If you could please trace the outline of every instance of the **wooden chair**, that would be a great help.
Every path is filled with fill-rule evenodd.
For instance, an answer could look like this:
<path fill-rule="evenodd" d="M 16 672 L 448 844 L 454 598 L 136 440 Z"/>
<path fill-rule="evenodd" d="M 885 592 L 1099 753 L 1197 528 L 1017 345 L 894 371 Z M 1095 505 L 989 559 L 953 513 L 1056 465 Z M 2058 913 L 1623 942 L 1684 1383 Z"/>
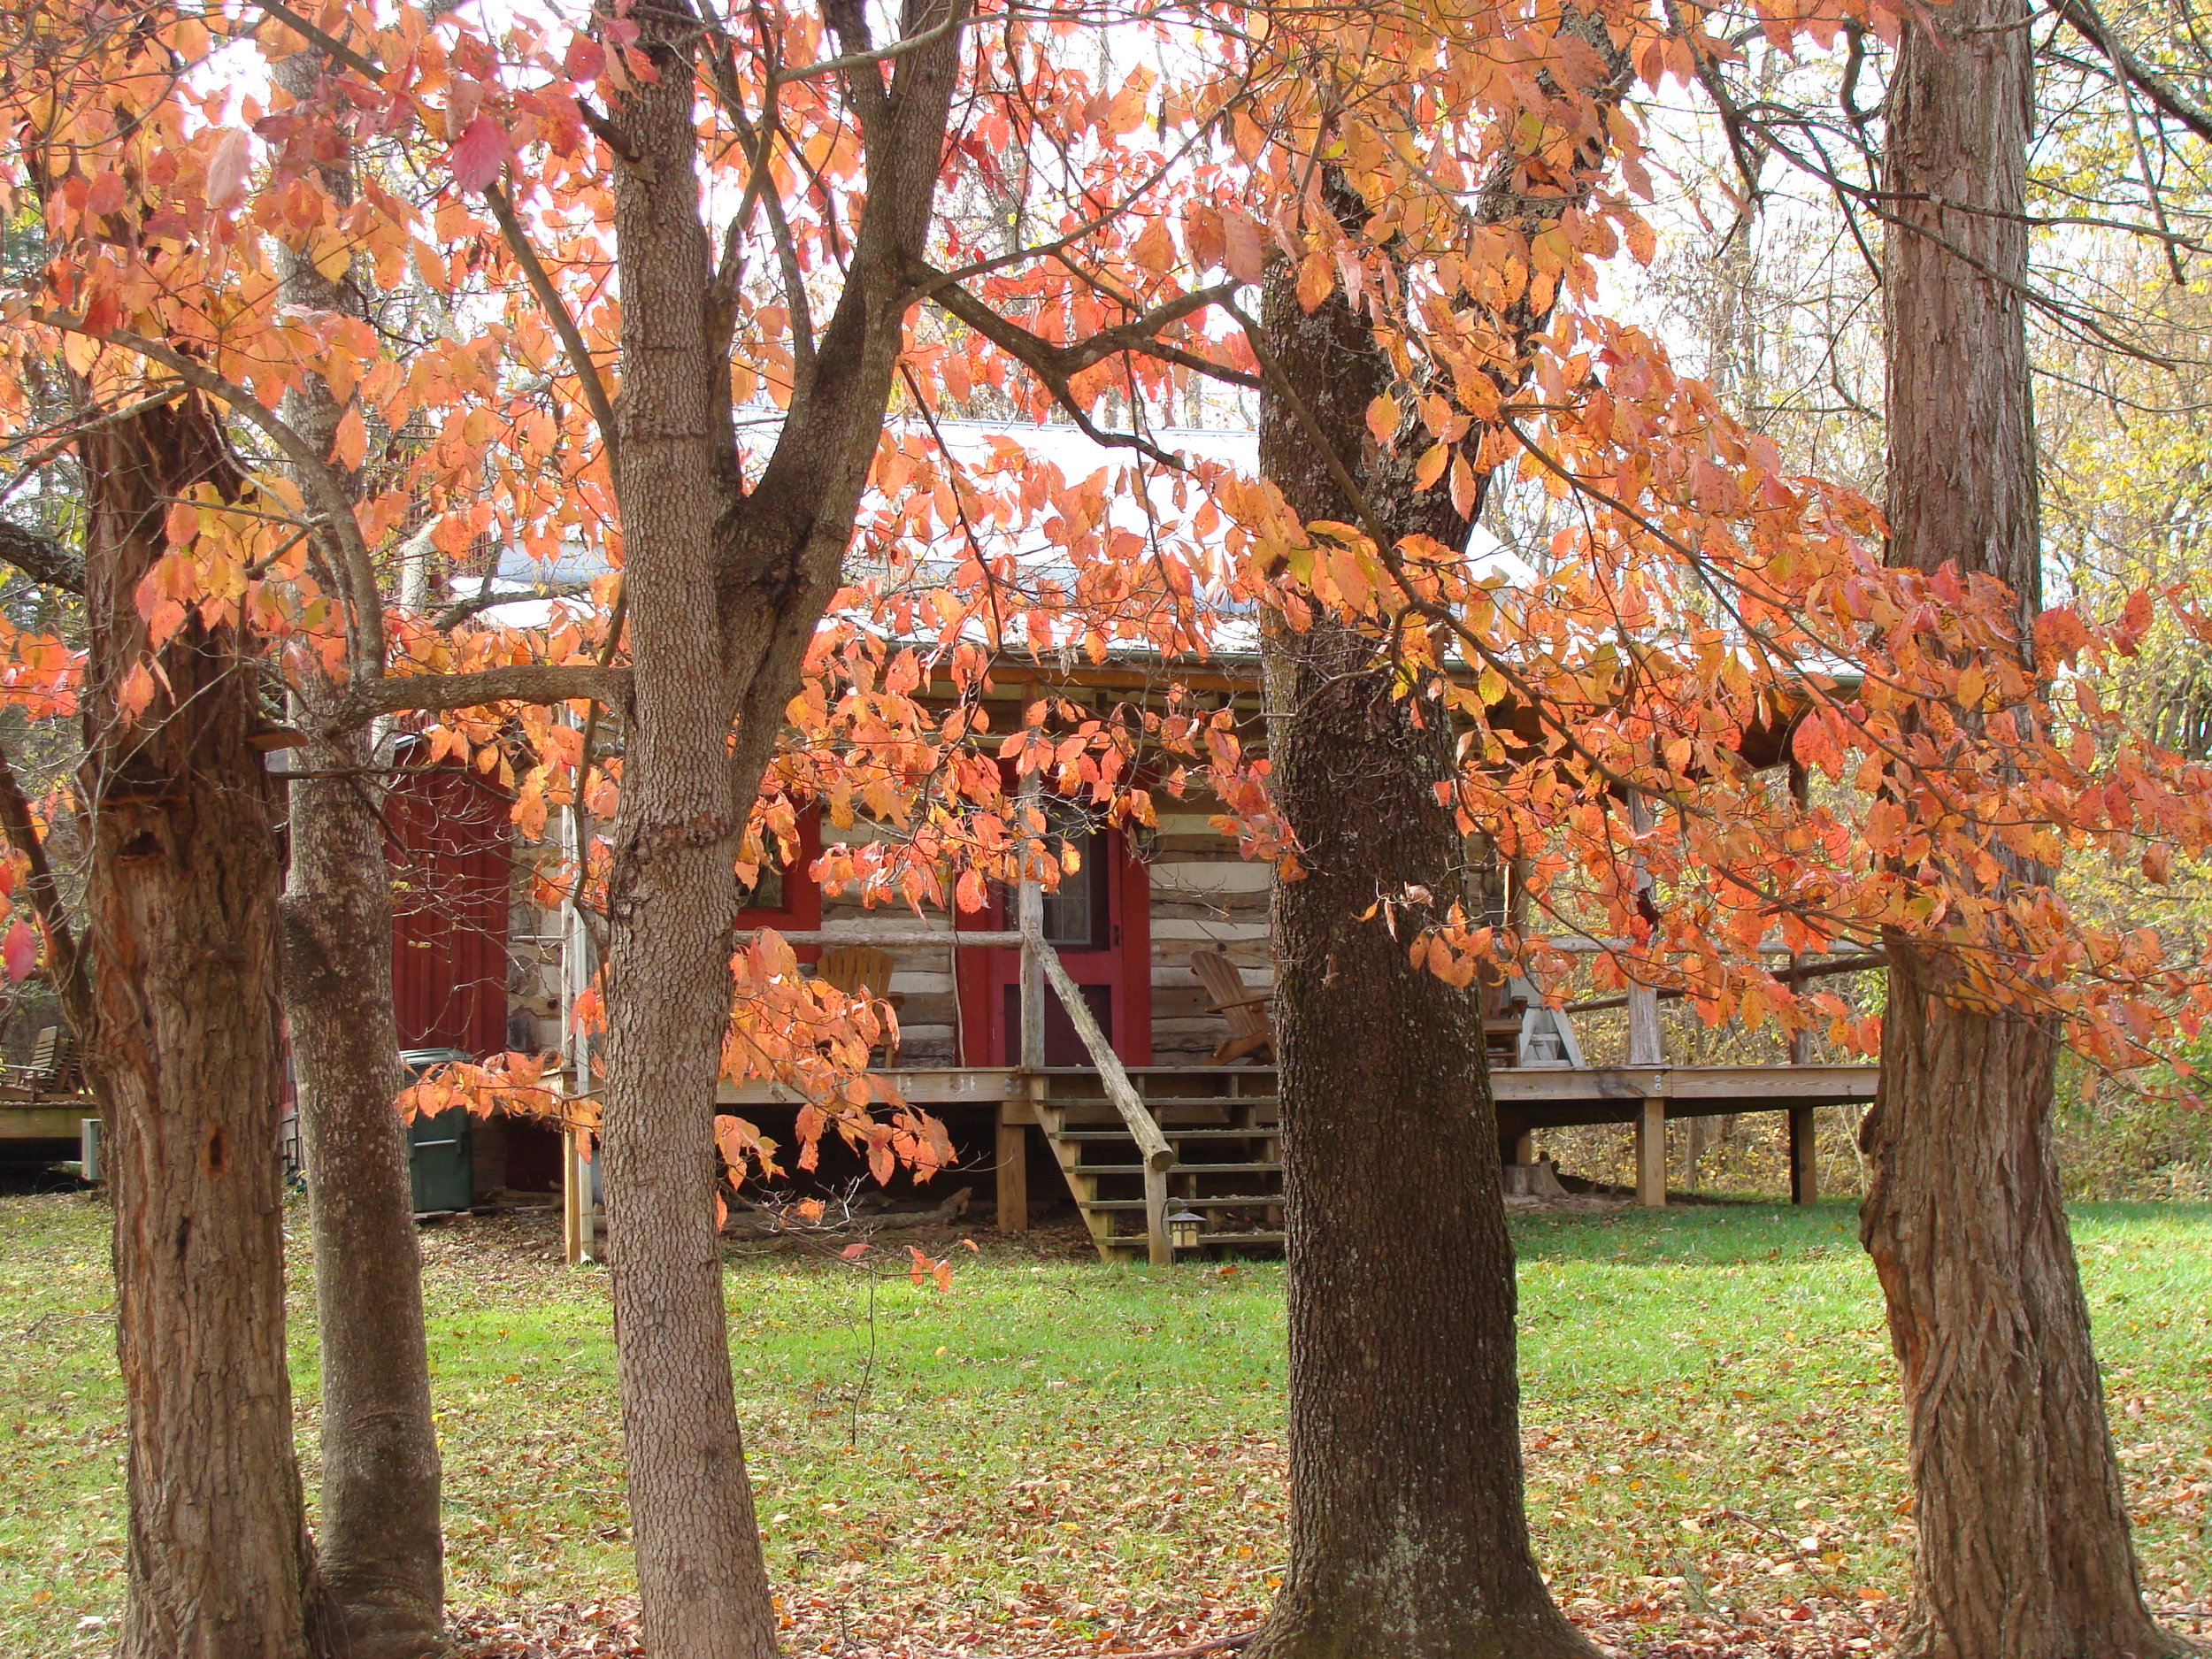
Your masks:
<path fill-rule="evenodd" d="M 895 1013 L 904 998 L 892 995 L 889 989 L 895 964 L 893 954 L 879 948 L 864 945 L 844 945 L 824 949 L 816 967 L 816 976 L 847 995 L 867 994 L 872 999 L 890 1004 Z M 895 1041 L 886 1045 L 887 1058 L 895 1053 Z"/>
<path fill-rule="evenodd" d="M 28 1064 L 6 1066 L 0 1075 L 0 1082 L 8 1091 L 34 1098 L 77 1093 L 80 1070 L 73 1037 L 59 1027 L 46 1027 L 38 1032 Z"/>
<path fill-rule="evenodd" d="M 1193 972 L 1209 997 L 1210 1010 L 1223 1015 L 1230 1028 L 1230 1037 L 1217 1048 L 1209 1064 L 1223 1064 L 1251 1054 L 1263 1052 L 1271 1060 L 1273 1045 L 1271 1022 L 1265 1010 L 1272 993 L 1252 993 L 1244 984 L 1237 967 L 1222 953 L 1208 947 L 1191 951 L 1189 961 Z"/>

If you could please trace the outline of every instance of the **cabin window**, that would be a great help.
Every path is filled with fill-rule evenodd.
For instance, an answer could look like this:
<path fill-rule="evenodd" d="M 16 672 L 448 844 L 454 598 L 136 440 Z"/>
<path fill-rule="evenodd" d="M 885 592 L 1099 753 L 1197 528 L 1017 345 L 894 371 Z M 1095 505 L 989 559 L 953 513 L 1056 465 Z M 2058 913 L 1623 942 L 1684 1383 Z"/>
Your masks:
<path fill-rule="evenodd" d="M 755 882 L 744 888 L 740 908 L 747 911 L 759 910 L 780 911 L 785 909 L 785 870 L 775 863 L 772 862 L 761 865 Z"/>
<path fill-rule="evenodd" d="M 1056 857 L 1071 844 L 1079 854 L 1079 869 L 1068 873 L 1062 857 L 1063 874 L 1056 888 L 1043 895 L 1042 933 L 1048 942 L 1064 948 L 1105 950 L 1112 944 L 1105 834 L 1076 803 L 1059 797 L 1048 797 L 1046 804 L 1049 847 Z"/>
<path fill-rule="evenodd" d="M 784 865 L 776 861 L 784 845 L 770 836 L 765 857 L 752 885 L 744 890 L 741 901 L 740 923 L 746 926 L 766 926 L 787 932 L 820 927 L 821 904 L 819 889 L 809 871 L 821 853 L 818 811 L 810 807 L 798 815 L 798 845 L 791 863 Z"/>

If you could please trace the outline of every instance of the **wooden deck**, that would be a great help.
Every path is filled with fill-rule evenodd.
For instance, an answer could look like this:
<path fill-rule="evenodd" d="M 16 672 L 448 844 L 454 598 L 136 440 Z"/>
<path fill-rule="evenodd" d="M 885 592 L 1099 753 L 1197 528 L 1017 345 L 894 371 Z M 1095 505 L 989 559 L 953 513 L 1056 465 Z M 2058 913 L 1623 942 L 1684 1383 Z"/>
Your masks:
<path fill-rule="evenodd" d="M 1870 1102 L 1879 1069 L 1872 1065 L 1802 1064 L 1755 1066 L 1497 1066 L 1491 1073 L 1504 1156 L 1536 1129 L 1617 1123 L 1637 1126 L 1639 1200 L 1651 1207 L 1664 1205 L 1664 1128 L 1669 1119 L 1776 1110 L 1789 1116 L 1793 1199 L 1808 1203 L 1818 1196 L 1812 1115 L 1820 1107 Z M 1146 1248 L 1143 1157 L 1094 1068 L 888 1068 L 879 1073 L 907 1100 L 926 1107 L 988 1109 L 995 1113 L 998 1224 L 1003 1232 L 1025 1232 L 1028 1225 L 1026 1148 L 1031 1133 L 1041 1134 L 1103 1258 L 1142 1257 Z M 1202 1219 L 1200 1242 L 1185 1252 L 1208 1255 L 1279 1248 L 1282 1240 L 1279 1106 L 1273 1067 L 1187 1065 L 1126 1067 L 1128 1076 L 1176 1157 L 1167 1171 L 1169 1208 Z M 726 1105 L 797 1105 L 797 1094 L 770 1084 L 723 1090 Z"/>
<path fill-rule="evenodd" d="M 1682 1067 L 1667 1066 L 1579 1068 L 1528 1066 L 1493 1070 L 1491 1080 L 1501 1118 L 1531 1128 L 1638 1121 L 1648 1102 L 1663 1102 L 1669 1118 L 1861 1102 L 1872 1100 L 1879 1068 L 1874 1065 L 1786 1064 L 1758 1066 Z"/>
<path fill-rule="evenodd" d="M 99 1115 L 96 1103 L 88 1097 L 45 1098 L 30 1101 L 0 1100 L 0 1142 L 79 1141 L 81 1119 Z"/>

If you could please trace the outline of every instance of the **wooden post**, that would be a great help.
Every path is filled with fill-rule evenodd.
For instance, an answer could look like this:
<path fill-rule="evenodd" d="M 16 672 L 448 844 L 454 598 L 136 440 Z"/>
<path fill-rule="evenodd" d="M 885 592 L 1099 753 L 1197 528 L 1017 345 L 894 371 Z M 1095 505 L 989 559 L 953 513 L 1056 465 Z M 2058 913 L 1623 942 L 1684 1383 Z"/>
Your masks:
<path fill-rule="evenodd" d="M 1007 1102 L 1002 1101 L 998 1109 L 996 1157 L 997 1230 L 1010 1234 L 1025 1233 L 1029 1229 L 1026 1167 L 1027 1143 L 1025 1122 L 1008 1120 L 1012 1114 Z"/>
<path fill-rule="evenodd" d="M 1793 757 L 1789 766 L 1789 784 L 1792 796 L 1801 813 L 1809 807 L 1809 779 L 1807 768 Z M 1791 1035 L 1789 1048 L 1789 1063 L 1793 1065 L 1801 1065 L 1812 1063 L 1812 1037 L 1809 1028 L 1801 1028 Z M 1802 953 L 1793 953 L 1789 960 L 1793 970 L 1801 969 L 1808 960 Z M 1793 990 L 1802 995 L 1807 982 L 1802 977 L 1793 977 Z"/>
<path fill-rule="evenodd" d="M 1792 1203 L 1802 1206 L 1818 1202 L 1819 1192 L 1816 1135 L 1817 1116 L 1814 1107 L 1803 1106 L 1788 1110 L 1788 1138 Z"/>
<path fill-rule="evenodd" d="M 1529 1165 L 1536 1163 L 1535 1139 L 1532 1131 L 1525 1131 L 1515 1138 L 1513 1148 L 1513 1162 L 1517 1165 Z"/>
<path fill-rule="evenodd" d="M 1053 948 L 1042 941 L 1043 893 L 1035 873 L 1033 856 L 1025 855 L 1018 892 L 1017 921 L 1023 940 L 1018 999 L 1019 1019 L 1018 1063 L 1024 1070 L 1041 1070 L 1045 1063 L 1044 953 Z M 1018 795 L 1025 807 L 1041 804 L 1041 776 L 1033 771 L 1022 779 Z"/>
<path fill-rule="evenodd" d="M 1810 1107 L 1797 1107 L 1788 1110 L 1788 1149 L 1791 1197 L 1793 1204 L 1808 1205 L 1818 1202 L 1816 1109 Z M 1809 807 L 1809 777 L 1808 769 L 1793 756 L 1788 770 L 1792 797 L 1801 813 Z M 1791 1037 L 1789 1058 L 1792 1065 L 1806 1065 L 1813 1061 L 1810 1029 L 1801 1029 Z M 1803 965 L 1802 955 L 1792 955 L 1793 968 Z M 1801 978 L 1793 981 L 1793 988 L 1801 993 L 1806 982 Z"/>
<path fill-rule="evenodd" d="M 1642 1102 L 1636 1125 L 1637 1197 L 1643 1208 L 1662 1209 L 1667 1205 L 1666 1109 L 1664 1098 L 1647 1098 Z"/>
<path fill-rule="evenodd" d="M 563 1231 L 565 1259 L 570 1266 L 590 1259 L 589 1171 L 582 1155 L 581 1132 L 571 1129 L 563 1131 Z"/>
<path fill-rule="evenodd" d="M 1148 1263 L 1155 1267 L 1172 1267 L 1175 1263 L 1171 1241 L 1169 1237 L 1166 1223 L 1168 1209 L 1168 1170 L 1164 1166 L 1148 1160 L 1143 1177 L 1146 1208 Z"/>
<path fill-rule="evenodd" d="M 1656 1066 L 1665 1064 L 1657 990 L 1650 986 L 1632 983 L 1627 991 L 1627 1064 L 1631 1066 Z M 1631 794 L 1628 804 L 1631 829 L 1639 835 L 1648 832 L 1655 823 L 1650 805 L 1640 794 Z M 1640 854 L 1634 857 L 1634 884 L 1639 894 L 1649 894 L 1654 885 Z"/>
<path fill-rule="evenodd" d="M 1665 1208 L 1667 1202 L 1667 1125 L 1664 1099 L 1645 1099 L 1636 1122 L 1637 1200 L 1645 1208 Z M 1627 1064 L 1632 1067 L 1655 1067 L 1665 1064 L 1656 988 L 1632 982 L 1627 991 Z M 1632 831 L 1640 835 L 1654 827 L 1652 809 L 1643 795 L 1632 792 L 1627 802 Z M 1634 859 L 1634 880 L 1639 893 L 1647 893 L 1653 886 L 1640 854 Z"/>

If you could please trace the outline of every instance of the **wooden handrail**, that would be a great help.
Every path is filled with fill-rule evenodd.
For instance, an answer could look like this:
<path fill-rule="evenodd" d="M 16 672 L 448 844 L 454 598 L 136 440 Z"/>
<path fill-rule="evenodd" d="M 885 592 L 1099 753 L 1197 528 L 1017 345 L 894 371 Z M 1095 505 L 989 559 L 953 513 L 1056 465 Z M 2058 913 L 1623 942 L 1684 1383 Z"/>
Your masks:
<path fill-rule="evenodd" d="M 1003 948 L 1018 946 L 1023 941 L 1020 933 L 1004 930 L 931 929 L 911 926 L 860 927 L 833 929 L 776 929 L 782 940 L 794 946 L 829 946 L 847 944 L 882 947 L 961 947 Z M 758 935 L 759 929 L 740 929 L 734 936 L 739 942 L 749 942 Z"/>
<path fill-rule="evenodd" d="M 1166 1228 L 1166 1173 L 1177 1158 L 1060 958 L 1037 933 L 1028 937 L 1027 947 L 1034 953 L 1099 1074 L 1107 1093 L 1141 1151 L 1144 1168 L 1145 1207 L 1149 1262 L 1156 1266 L 1172 1265 L 1173 1256 Z"/>

